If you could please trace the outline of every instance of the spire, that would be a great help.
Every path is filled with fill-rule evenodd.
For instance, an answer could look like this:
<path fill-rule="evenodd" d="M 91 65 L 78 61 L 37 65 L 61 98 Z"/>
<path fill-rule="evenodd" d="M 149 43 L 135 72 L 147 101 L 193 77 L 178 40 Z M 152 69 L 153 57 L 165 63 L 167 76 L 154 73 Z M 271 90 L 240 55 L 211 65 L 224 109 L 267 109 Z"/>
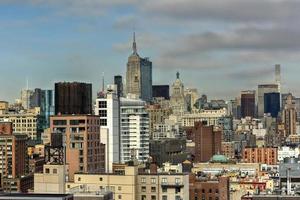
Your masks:
<path fill-rule="evenodd" d="M 135 32 L 133 32 L 133 47 L 132 45 L 133 50 L 133 54 L 136 54 L 137 53 L 137 49 L 135 37 Z"/>
<path fill-rule="evenodd" d="M 104 94 L 104 72 L 102 72 L 102 91 Z"/>
<path fill-rule="evenodd" d="M 178 71 L 176 74 L 176 78 L 179 79 L 180 73 Z"/>

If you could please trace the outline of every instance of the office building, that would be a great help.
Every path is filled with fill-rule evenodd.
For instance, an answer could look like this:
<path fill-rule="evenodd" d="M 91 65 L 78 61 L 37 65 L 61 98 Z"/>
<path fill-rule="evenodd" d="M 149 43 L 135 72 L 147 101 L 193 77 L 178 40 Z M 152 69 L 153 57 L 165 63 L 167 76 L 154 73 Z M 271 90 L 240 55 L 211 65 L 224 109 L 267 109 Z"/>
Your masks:
<path fill-rule="evenodd" d="M 124 92 L 123 89 L 123 82 L 122 77 L 121 75 L 118 75 L 114 76 L 114 85 L 117 85 L 117 93 L 118 97 L 123 97 Z"/>
<path fill-rule="evenodd" d="M 149 127 L 149 131 L 151 135 L 150 135 L 152 138 L 152 132 L 153 134 L 155 124 L 161 124 L 165 123 L 165 121 L 171 114 L 171 109 L 163 108 L 158 104 L 153 104 L 151 105 L 147 105 L 146 108 L 147 113 L 148 111 L 149 117 L 149 122 L 150 126 Z"/>
<path fill-rule="evenodd" d="M 40 107 L 40 118 L 42 125 L 42 129 L 49 128 L 50 126 L 50 116 L 53 115 L 54 115 L 54 108 L 55 110 L 54 103 L 54 95 L 53 90 L 43 90 L 39 88 L 36 88 L 33 92 L 30 99 L 30 108 Z"/>
<path fill-rule="evenodd" d="M 91 84 L 75 82 L 70 83 L 68 82 L 58 82 L 60 83 L 55 83 L 55 113 L 56 115 L 61 114 L 92 114 L 92 86 Z"/>
<path fill-rule="evenodd" d="M 186 88 L 184 92 L 186 104 L 187 106 L 187 111 L 190 112 L 196 111 L 198 110 L 196 106 L 197 100 L 199 99 L 199 95 L 197 89 L 195 88 Z"/>
<path fill-rule="evenodd" d="M 267 93 L 277 93 L 279 92 L 278 85 L 276 84 L 265 84 L 261 85 L 258 85 L 257 104 L 258 113 L 257 113 L 259 118 L 262 118 L 264 115 L 264 94 Z"/>
<path fill-rule="evenodd" d="M 120 162 L 124 163 L 133 159 L 142 162 L 146 162 L 149 157 L 149 116 L 145 108 L 146 102 L 142 100 L 121 98 L 120 101 Z"/>
<path fill-rule="evenodd" d="M 98 116 L 90 115 L 58 115 L 56 116 L 51 116 L 50 121 L 50 125 L 51 133 L 61 134 L 65 139 L 65 158 L 66 162 L 69 166 L 69 179 L 73 180 L 75 172 L 91 173 L 102 172 L 105 170 L 105 144 L 104 147 L 100 140 L 100 120 Z"/>
<path fill-rule="evenodd" d="M 100 97 L 96 99 L 95 111 L 95 115 L 99 116 L 100 121 L 101 133 L 101 142 L 106 145 L 105 161 L 106 165 L 105 168 L 107 172 L 112 171 L 112 163 L 120 163 L 120 105 L 119 98 L 117 95 L 117 89 L 113 87 L 117 85 L 109 85 L 106 93 L 105 93 Z"/>
<path fill-rule="evenodd" d="M 154 140 L 150 140 L 150 155 L 152 159 L 152 162 L 156 163 L 158 166 L 162 166 L 162 164 L 166 162 L 170 162 L 172 164 L 176 164 L 181 163 L 186 160 L 188 155 L 186 149 L 186 139 L 184 138 L 162 138 L 164 139 Z"/>
<path fill-rule="evenodd" d="M 148 102 L 152 100 L 152 62 L 148 59 L 150 58 L 141 58 L 137 52 L 137 50 L 135 38 L 135 34 L 134 33 L 133 44 L 133 53 L 129 56 L 127 64 L 126 79 L 126 90 L 127 94 L 129 94 Z"/>
<path fill-rule="evenodd" d="M 30 100 L 33 93 L 33 91 L 28 89 L 24 89 L 22 90 L 21 91 L 21 99 L 20 97 L 22 107 L 26 110 L 30 108 Z"/>
<path fill-rule="evenodd" d="M 195 162 L 205 162 L 209 161 L 211 157 L 219 152 L 221 152 L 221 141 L 222 135 L 221 131 L 215 131 L 213 130 L 213 126 L 207 126 L 205 125 L 201 122 L 196 122 L 192 130 L 193 133 L 195 138 L 194 140 L 195 144 Z"/>
<path fill-rule="evenodd" d="M 41 120 L 39 113 L 39 111 L 35 112 L 29 113 L 13 113 L 1 114 L 0 116 L 0 120 L 5 120 L 13 123 L 13 132 L 16 133 L 25 134 L 32 140 L 40 140 L 42 131 L 43 131 Z"/>
<path fill-rule="evenodd" d="M 176 79 L 174 83 L 172 84 L 171 91 L 170 106 L 174 115 L 180 115 L 184 114 L 187 110 L 187 106 L 184 94 L 184 86 L 181 80 L 180 79 L 180 75 L 178 71 L 176 74 Z"/>
<path fill-rule="evenodd" d="M 282 122 L 284 123 L 285 129 L 285 135 L 288 136 L 292 135 L 296 135 L 296 121 L 297 119 L 295 105 L 293 100 L 293 96 L 291 94 L 287 96 L 286 103 L 282 112 Z"/>
<path fill-rule="evenodd" d="M 170 98 L 169 89 L 169 85 L 153 85 L 152 88 L 153 98 L 157 98 L 162 97 L 167 100 L 171 99 Z"/>
<path fill-rule="evenodd" d="M 273 118 L 277 118 L 280 111 L 280 93 L 265 93 L 264 96 L 264 113 L 270 114 Z"/>
<path fill-rule="evenodd" d="M 241 116 L 242 118 L 249 117 L 254 117 L 255 115 L 255 91 L 242 91 L 241 94 Z"/>
<path fill-rule="evenodd" d="M 278 158 L 277 148 L 267 147 L 257 147 L 253 148 L 245 147 L 243 151 L 243 161 L 247 163 L 256 163 L 272 165 L 276 165 L 277 163 L 277 156 Z"/>

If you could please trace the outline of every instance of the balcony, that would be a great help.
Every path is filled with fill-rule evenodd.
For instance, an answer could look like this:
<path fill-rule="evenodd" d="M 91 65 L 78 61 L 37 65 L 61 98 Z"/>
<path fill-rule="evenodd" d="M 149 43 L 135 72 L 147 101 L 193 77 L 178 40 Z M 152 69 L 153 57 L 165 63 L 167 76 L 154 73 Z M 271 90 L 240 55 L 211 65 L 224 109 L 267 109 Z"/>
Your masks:
<path fill-rule="evenodd" d="M 176 182 L 178 183 L 172 182 L 173 183 L 165 182 L 161 182 L 161 187 L 164 188 L 183 188 L 184 186 L 185 185 L 181 182 Z"/>

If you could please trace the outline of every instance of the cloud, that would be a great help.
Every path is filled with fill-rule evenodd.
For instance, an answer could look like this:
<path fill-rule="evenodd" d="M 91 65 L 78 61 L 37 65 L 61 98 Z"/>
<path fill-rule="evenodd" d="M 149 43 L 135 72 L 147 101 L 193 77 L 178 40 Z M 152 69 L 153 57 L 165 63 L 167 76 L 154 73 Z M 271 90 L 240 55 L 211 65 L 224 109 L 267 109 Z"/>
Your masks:
<path fill-rule="evenodd" d="M 186 1 L 178 0 L 154 0 L 148 1 L 140 6 L 141 11 L 151 14 L 152 13 L 158 17 L 168 18 L 172 20 L 180 20 L 185 21 L 189 20 L 196 21 L 200 20 L 201 21 L 207 20 L 212 21 L 253 23 L 272 22 L 275 20 L 287 20 L 299 16 L 300 2 L 296 0 L 253 0 L 249 1 L 231 0 L 214 1 L 208 0 L 184 0 Z"/>
<path fill-rule="evenodd" d="M 118 18 L 117 19 L 114 23 L 113 25 L 113 29 L 114 28 L 118 30 L 126 30 L 133 31 L 136 27 L 137 29 L 138 23 L 138 21 L 135 16 L 131 15 L 127 16 L 122 16 Z"/>

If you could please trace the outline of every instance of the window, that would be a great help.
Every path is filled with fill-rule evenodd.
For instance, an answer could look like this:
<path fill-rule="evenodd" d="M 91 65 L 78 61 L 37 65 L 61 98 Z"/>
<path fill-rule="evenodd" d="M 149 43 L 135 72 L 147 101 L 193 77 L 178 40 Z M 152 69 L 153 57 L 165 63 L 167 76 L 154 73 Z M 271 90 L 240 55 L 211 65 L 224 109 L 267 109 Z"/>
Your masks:
<path fill-rule="evenodd" d="M 219 193 L 219 191 L 220 190 L 216 189 L 216 193 Z"/>
<path fill-rule="evenodd" d="M 103 181 L 103 178 L 101 177 L 100 176 L 99 181 Z"/>
<path fill-rule="evenodd" d="M 167 195 L 163 195 L 162 198 L 162 200 L 167 200 Z"/>
<path fill-rule="evenodd" d="M 151 192 L 156 192 L 156 187 L 151 187 Z"/>
<path fill-rule="evenodd" d="M 144 177 L 141 178 L 141 183 L 146 183 L 146 178 Z"/>
<path fill-rule="evenodd" d="M 212 193 L 212 189 L 209 189 L 209 193 Z"/>
<path fill-rule="evenodd" d="M 99 108 L 107 108 L 107 102 L 105 101 L 99 101 Z"/>
<path fill-rule="evenodd" d="M 53 169 L 53 174 L 57 174 L 57 169 Z"/>
<path fill-rule="evenodd" d="M 146 192 L 146 187 L 144 186 L 142 186 L 141 189 L 142 192 Z"/>
<path fill-rule="evenodd" d="M 49 174 L 50 173 L 50 169 L 48 168 L 46 168 L 45 171 L 46 174 Z"/>
<path fill-rule="evenodd" d="M 175 188 L 175 193 L 177 193 L 175 194 L 180 193 L 181 189 L 179 188 Z"/>
<path fill-rule="evenodd" d="M 152 195 L 151 198 L 151 200 L 156 200 L 156 196 L 154 195 Z"/>
<path fill-rule="evenodd" d="M 121 186 L 118 186 L 118 190 L 121 191 Z"/>
<path fill-rule="evenodd" d="M 67 121 L 65 120 L 54 120 L 53 123 L 55 125 L 67 125 Z"/>
<path fill-rule="evenodd" d="M 156 184 L 156 179 L 155 178 L 151 178 L 151 182 L 152 184 Z"/>
<path fill-rule="evenodd" d="M 118 199 L 122 199 L 122 195 L 118 195 Z"/>
<path fill-rule="evenodd" d="M 100 126 L 107 126 L 107 119 L 100 119 Z"/>
<path fill-rule="evenodd" d="M 181 200 L 181 197 L 179 196 L 175 196 L 175 200 Z"/>
<path fill-rule="evenodd" d="M 81 181 L 81 177 L 78 177 L 78 181 Z"/>
<path fill-rule="evenodd" d="M 163 187 L 162 190 L 163 193 L 166 193 L 167 192 L 167 188 Z"/>
<path fill-rule="evenodd" d="M 162 183 L 167 183 L 167 178 L 162 178 Z"/>
<path fill-rule="evenodd" d="M 178 184 L 180 183 L 180 178 L 175 178 L 175 183 Z"/>
<path fill-rule="evenodd" d="M 146 200 L 146 195 L 142 195 L 141 198 L 141 200 Z"/>
<path fill-rule="evenodd" d="M 205 189 L 202 189 L 202 193 L 205 193 Z"/>
<path fill-rule="evenodd" d="M 102 117 L 107 117 L 107 110 L 99 110 L 99 116 Z"/>

